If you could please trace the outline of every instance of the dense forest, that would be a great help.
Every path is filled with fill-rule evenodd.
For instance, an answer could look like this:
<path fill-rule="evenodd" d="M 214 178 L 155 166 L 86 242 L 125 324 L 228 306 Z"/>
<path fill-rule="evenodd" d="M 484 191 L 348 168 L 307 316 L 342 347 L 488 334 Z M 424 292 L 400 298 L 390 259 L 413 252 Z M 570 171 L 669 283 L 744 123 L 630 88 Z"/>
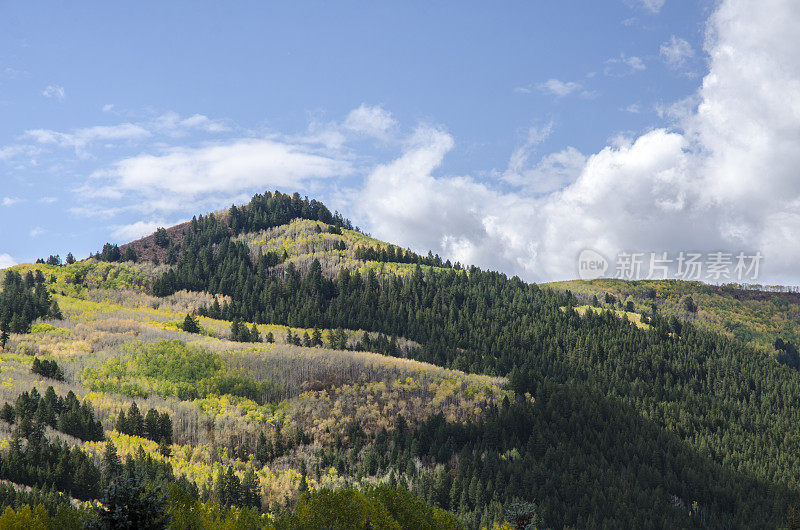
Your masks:
<path fill-rule="evenodd" d="M 7 506 L 42 505 L 39 516 L 110 524 L 111 511 L 97 507 L 73 513 L 49 494 L 54 488 L 80 499 L 102 499 L 105 507 L 132 495 L 146 500 L 165 525 L 187 516 L 245 527 L 309 528 L 340 527 L 420 528 L 424 519 L 433 528 L 482 528 L 503 523 L 544 528 L 735 528 L 792 526 L 800 503 L 799 366 L 796 346 L 788 340 L 775 341 L 778 358 L 693 320 L 629 302 L 616 311 L 612 295 L 605 296 L 606 310 L 594 295 L 596 311 L 586 310 L 569 290 L 548 289 L 497 273 L 368 241 L 348 220 L 314 200 L 269 191 L 243 206 L 195 218 L 183 227 L 177 243 L 174 232 L 158 231 L 152 239 L 168 256 L 164 263 L 153 254 L 152 276 L 139 296 L 154 308 L 184 297 L 198 302 L 159 328 L 176 331 L 169 340 L 139 337 L 140 326 L 126 328 L 118 321 L 122 308 L 97 333 L 121 326 L 124 345 L 105 338 L 110 356 L 75 372 L 47 359 L 28 361 L 33 373 L 56 380 L 78 381 L 95 393 L 140 399 L 106 414 L 101 426 L 89 402 L 30 390 L 0 411 L 1 418 L 13 428 L 10 449 L 0 464 L 3 478 L 38 488 Z M 350 384 L 371 384 L 383 391 L 391 381 L 363 382 L 350 366 L 348 376 L 298 363 L 304 382 L 292 386 L 262 369 L 262 354 L 279 345 L 324 351 L 366 351 L 405 357 L 453 370 L 502 378 L 504 388 L 497 399 L 484 402 L 473 416 L 434 411 L 412 418 L 390 411 L 391 422 L 376 425 L 363 419 L 372 403 L 354 406 L 362 419 L 344 418 L 342 430 L 288 413 L 286 398 L 308 399 L 316 391 L 330 398 Z M 62 316 L 42 274 L 10 272 L 3 282 L 2 329 L 12 333 L 27 332 L 36 319 Z M 338 237 L 311 250 L 306 261 L 291 260 L 290 244 L 264 250 L 239 236 L 278 227 L 300 219 L 314 222 L 312 232 Z M 124 464 L 111 441 L 105 442 L 103 458 L 90 459 L 43 434 L 48 430 L 82 440 L 103 440 L 103 428 L 153 446 L 155 453 L 131 449 Z M 219 430 L 213 419 L 188 425 L 164 411 L 169 399 L 210 408 L 233 408 L 256 428 Z M 200 461 L 187 439 L 208 441 L 212 471 L 202 480 L 177 479 L 173 464 Z M 285 471 L 297 496 L 261 496 L 264 468 Z M 93 259 L 109 264 L 138 262 L 134 253 L 109 244 Z M 463 382 L 442 403 L 462 401 L 476 391 Z M 329 266 L 346 255 L 370 267 Z M 79 484 L 66 481 L 63 470 L 83 470 Z M 400 383 L 416 388 L 416 378 L 401 376 Z M 223 337 L 232 345 L 206 347 Z M 686 312 L 697 312 L 682 297 Z"/>
<path fill-rule="evenodd" d="M 35 275 L 29 271 L 25 278 L 15 271 L 10 271 L 5 274 L 0 293 L 0 348 L 4 349 L 10 333 L 26 333 L 34 320 L 42 317 L 61 318 L 60 309 L 56 301 L 50 299 L 50 294 L 44 286 L 45 279 L 41 272 Z"/>

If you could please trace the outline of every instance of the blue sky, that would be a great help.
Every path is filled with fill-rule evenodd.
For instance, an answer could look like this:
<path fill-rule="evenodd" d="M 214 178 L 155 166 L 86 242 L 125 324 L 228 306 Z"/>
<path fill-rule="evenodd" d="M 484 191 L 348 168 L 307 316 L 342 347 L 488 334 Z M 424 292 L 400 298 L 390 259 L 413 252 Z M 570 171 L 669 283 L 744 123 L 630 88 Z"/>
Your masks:
<path fill-rule="evenodd" d="M 481 2 L 275 3 L 141 2 L 125 6 L 107 3 L 53 4 L 44 10 L 29 2 L 5 2 L 0 11 L 0 252 L 6 264 L 69 251 L 80 257 L 110 241 L 121 242 L 269 189 L 296 191 L 324 200 L 376 236 L 537 280 L 573 277 L 576 248 L 560 249 L 563 226 L 551 226 L 561 213 L 576 210 L 562 199 L 609 180 L 591 169 L 599 164 L 620 165 L 602 157 L 667 157 L 666 166 L 644 170 L 660 178 L 629 186 L 626 181 L 643 177 L 617 172 L 617 187 L 638 189 L 665 210 L 656 220 L 635 196 L 608 207 L 622 212 L 643 231 L 626 234 L 615 215 L 591 208 L 562 223 L 578 231 L 580 244 L 612 256 L 621 249 L 662 250 L 761 250 L 764 236 L 742 236 L 758 219 L 730 219 L 690 192 L 699 185 L 670 175 L 688 163 L 674 158 L 682 152 L 719 152 L 708 140 L 694 145 L 707 127 L 698 123 L 704 101 L 714 102 L 704 83 L 714 67 L 713 52 L 731 39 L 742 38 L 724 15 L 746 16 L 747 2 L 620 1 L 485 3 Z M 711 215 L 714 227 L 687 238 L 653 224 L 676 226 L 669 218 L 677 208 L 688 218 Z M 672 198 L 654 197 L 665 180 L 688 189 Z M 643 140 L 674 151 L 644 153 Z"/>

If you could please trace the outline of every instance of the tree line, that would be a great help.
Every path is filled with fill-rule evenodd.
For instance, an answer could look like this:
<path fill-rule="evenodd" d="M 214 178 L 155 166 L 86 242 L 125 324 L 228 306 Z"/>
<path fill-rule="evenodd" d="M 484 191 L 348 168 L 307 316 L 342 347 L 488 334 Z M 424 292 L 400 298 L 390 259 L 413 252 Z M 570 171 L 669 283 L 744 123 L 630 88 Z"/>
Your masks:
<path fill-rule="evenodd" d="M 389 245 L 390 246 L 380 248 L 359 246 L 355 251 L 355 258 L 361 260 L 370 261 L 417 264 L 435 267 L 444 267 L 448 268 L 453 267 L 457 270 L 461 269 L 460 263 L 452 264 L 449 259 L 444 260 L 437 254 L 434 255 L 430 250 L 426 258 L 409 250 Z"/>
<path fill-rule="evenodd" d="M 143 437 L 162 444 L 172 444 L 173 432 L 173 423 L 169 413 L 165 411 L 160 413 L 154 408 L 149 409 L 143 417 L 136 403 L 134 401 L 130 406 L 127 413 L 123 410 L 119 412 L 115 424 L 115 428 L 118 432 L 129 435 Z"/>

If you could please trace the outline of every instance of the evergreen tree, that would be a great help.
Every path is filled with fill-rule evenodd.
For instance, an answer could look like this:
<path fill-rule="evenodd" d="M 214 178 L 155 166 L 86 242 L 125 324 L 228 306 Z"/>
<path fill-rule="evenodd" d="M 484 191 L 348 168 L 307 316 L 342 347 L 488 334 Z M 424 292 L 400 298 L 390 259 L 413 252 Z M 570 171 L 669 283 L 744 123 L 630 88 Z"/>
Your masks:
<path fill-rule="evenodd" d="M 97 523 L 93 527 L 105 530 L 159 530 L 167 528 L 167 521 L 166 498 L 158 486 L 150 486 L 140 477 L 136 475 L 130 476 L 121 476 L 111 482 L 106 488 L 100 504 L 96 506 Z"/>
<path fill-rule="evenodd" d="M 258 509 L 261 507 L 260 483 L 258 478 L 252 467 L 253 466 L 248 466 L 243 477 L 241 485 L 241 501 L 244 506 L 250 507 Z"/>
<path fill-rule="evenodd" d="M 144 436 L 144 421 L 138 407 L 134 401 L 128 410 L 127 419 L 128 434 L 136 436 Z"/>
<path fill-rule="evenodd" d="M 146 414 L 144 420 L 144 430 L 143 434 L 146 438 L 157 441 L 161 439 L 160 432 L 160 418 L 158 412 L 151 407 Z"/>
<path fill-rule="evenodd" d="M 259 332 L 255 323 L 253 323 L 249 334 L 249 341 L 252 342 L 261 342 L 262 340 Z"/>
<path fill-rule="evenodd" d="M 200 330 L 198 322 L 191 314 L 187 313 L 182 326 L 183 331 L 190 333 L 200 333 Z"/>
<path fill-rule="evenodd" d="M 106 445 L 102 459 L 103 469 L 103 478 L 106 483 L 110 483 L 121 474 L 123 469 L 122 462 L 119 456 L 116 448 L 113 442 L 109 440 Z"/>
<path fill-rule="evenodd" d="M 322 335 L 320 330 L 316 327 L 315 327 L 313 331 L 313 333 L 311 341 L 311 345 L 314 346 L 322 346 L 323 344 Z"/>
<path fill-rule="evenodd" d="M 129 428 L 129 424 L 127 420 L 126 415 L 124 410 L 120 410 L 116 420 L 115 426 L 115 430 L 120 433 L 128 433 L 130 429 Z"/>

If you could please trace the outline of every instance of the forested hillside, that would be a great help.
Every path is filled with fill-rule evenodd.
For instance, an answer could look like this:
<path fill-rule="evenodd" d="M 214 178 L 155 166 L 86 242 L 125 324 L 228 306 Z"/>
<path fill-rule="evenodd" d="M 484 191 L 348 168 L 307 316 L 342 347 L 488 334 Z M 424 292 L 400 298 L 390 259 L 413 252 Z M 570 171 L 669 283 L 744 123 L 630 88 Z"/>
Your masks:
<path fill-rule="evenodd" d="M 655 312 L 667 318 L 674 316 L 678 319 L 688 321 L 703 329 L 709 330 L 747 343 L 782 362 L 800 369 L 800 358 L 796 354 L 796 349 L 800 342 L 800 294 L 776 287 L 731 284 L 716 285 L 674 280 L 652 280 L 626 281 L 611 279 L 599 279 L 590 281 L 578 280 L 552 283 L 547 286 L 560 291 L 570 291 L 581 303 L 598 308 L 621 310 L 630 309 L 638 315 L 644 315 L 646 319 Z"/>
<path fill-rule="evenodd" d="M 724 332 L 710 316 L 713 299 L 684 293 L 682 286 L 635 286 L 575 283 L 551 289 L 428 254 L 422 255 L 373 239 L 316 201 L 269 191 L 245 205 L 210 214 L 121 247 L 108 244 L 89 260 L 61 265 L 55 259 L 5 271 L 0 306 L 3 339 L 0 398 L 9 404 L 0 411 L 0 477 L 11 485 L 0 492 L 4 518 L 70 527 L 112 524 L 115 507 L 134 497 L 144 519 L 149 514 L 173 528 L 235 527 L 250 528 L 480 528 L 493 526 L 555 528 L 739 528 L 792 526 L 800 500 L 800 374 L 791 361 L 797 339 L 744 301 L 732 310 L 742 327 L 763 330 L 763 337 Z M 61 491 L 85 503 L 67 503 L 51 491 Z"/>

